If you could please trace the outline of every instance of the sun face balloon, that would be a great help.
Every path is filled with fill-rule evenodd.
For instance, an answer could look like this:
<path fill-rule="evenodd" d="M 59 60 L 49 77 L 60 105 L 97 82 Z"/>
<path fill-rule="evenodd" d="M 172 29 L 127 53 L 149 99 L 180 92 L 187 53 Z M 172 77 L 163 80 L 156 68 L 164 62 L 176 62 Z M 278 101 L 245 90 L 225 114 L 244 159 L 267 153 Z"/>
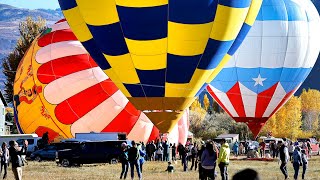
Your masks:
<path fill-rule="evenodd" d="M 74 33 L 97 63 L 136 108 L 143 111 L 159 129 L 163 133 L 170 132 L 185 109 L 189 107 L 194 100 L 197 93 L 221 62 L 228 60 L 223 58 L 234 42 L 235 38 L 246 29 L 242 29 L 243 24 L 252 25 L 259 9 L 261 0 L 149 0 L 100 0 L 92 2 L 85 0 L 59 0 L 60 6 Z"/>
<path fill-rule="evenodd" d="M 310 0 L 298 1 L 300 0 L 264 0 L 257 18 L 251 30 L 241 46 L 232 59 L 209 85 L 207 89 L 212 96 L 229 115 L 239 122 L 246 122 L 253 133 L 256 136 L 265 123 L 294 93 L 306 78 L 314 65 L 319 53 L 320 31 L 320 19 L 317 11 Z"/>
<path fill-rule="evenodd" d="M 104 72 L 97 65 L 74 35 L 65 20 L 61 20 L 55 24 L 34 41 L 21 62 L 17 71 L 14 87 L 14 100 L 16 123 L 18 128 L 21 133 L 37 133 L 40 137 L 45 132 L 49 132 L 50 139 L 59 138 L 70 138 L 74 137 L 75 133 L 86 132 L 126 132 L 129 138 L 138 141 L 145 141 L 152 140 L 159 137 L 159 131 L 146 116 L 142 112 L 137 110 L 119 90 Z M 187 139 L 182 131 L 174 131 L 172 142 L 185 142 Z M 186 124 L 188 120 L 188 116 L 183 116 L 181 123 Z"/>

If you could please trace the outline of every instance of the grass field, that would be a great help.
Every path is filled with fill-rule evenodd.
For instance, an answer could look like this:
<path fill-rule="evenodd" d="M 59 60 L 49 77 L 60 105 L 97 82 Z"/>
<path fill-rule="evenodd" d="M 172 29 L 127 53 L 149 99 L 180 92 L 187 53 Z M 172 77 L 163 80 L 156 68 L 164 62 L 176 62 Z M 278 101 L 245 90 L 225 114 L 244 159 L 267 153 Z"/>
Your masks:
<path fill-rule="evenodd" d="M 121 165 L 119 164 L 114 165 L 104 164 L 84 165 L 80 167 L 76 167 L 66 168 L 57 166 L 55 162 L 37 162 L 29 161 L 29 165 L 23 167 L 23 180 L 74 180 L 111 179 L 119 179 L 121 169 Z M 278 162 L 275 161 L 271 162 L 254 161 L 240 160 L 232 160 L 229 167 L 229 171 L 230 177 L 241 169 L 250 168 L 254 169 L 258 171 L 262 180 L 282 180 L 284 178 L 279 169 Z M 164 171 L 168 163 L 164 162 L 147 162 L 144 164 L 143 179 L 157 180 L 158 179 L 197 179 L 198 173 L 194 171 L 183 172 L 180 162 L 179 160 L 175 166 L 176 172 L 173 173 L 171 177 Z M 309 162 L 309 166 L 307 172 L 307 180 L 320 180 L 320 156 L 314 156 Z M 288 168 L 290 179 L 293 179 L 293 168 L 291 162 L 288 166 Z M 13 179 L 13 175 L 9 166 L 8 173 L 8 178 L 9 180 Z M 299 179 L 301 179 L 301 174 L 299 174 Z M 217 179 L 221 179 L 219 175 Z M 130 178 L 130 173 L 128 173 L 128 174 Z"/>

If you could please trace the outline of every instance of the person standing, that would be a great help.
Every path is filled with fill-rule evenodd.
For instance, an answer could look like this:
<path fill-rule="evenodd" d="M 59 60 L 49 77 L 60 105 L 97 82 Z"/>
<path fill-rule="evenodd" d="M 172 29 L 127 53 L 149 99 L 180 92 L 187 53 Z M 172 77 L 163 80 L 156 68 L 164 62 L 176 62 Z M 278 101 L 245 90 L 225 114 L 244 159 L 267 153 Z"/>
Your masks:
<path fill-rule="evenodd" d="M 292 156 L 295 148 L 293 142 L 290 142 L 290 144 L 288 148 L 289 156 L 290 157 L 289 160 L 292 161 Z"/>
<path fill-rule="evenodd" d="M 311 158 L 312 153 L 312 149 L 310 141 L 308 140 L 306 144 L 307 144 L 307 147 L 308 153 L 305 154 L 308 154 L 308 158 Z"/>
<path fill-rule="evenodd" d="M 206 147 L 201 156 L 201 165 L 203 169 L 202 168 L 203 174 L 203 179 L 207 179 L 208 178 L 212 180 L 216 179 L 215 178 L 215 169 L 216 165 L 217 155 L 213 147 L 213 144 L 211 143 L 207 143 Z"/>
<path fill-rule="evenodd" d="M 293 166 L 294 170 L 294 179 L 297 180 L 298 175 L 300 166 L 302 165 L 302 160 L 301 156 L 300 149 L 299 147 L 296 147 L 293 154 L 292 159 Z"/>
<path fill-rule="evenodd" d="M 122 149 L 121 155 L 120 156 L 120 160 L 122 165 L 122 169 L 120 177 L 121 180 L 123 176 L 124 179 L 126 179 L 129 166 L 128 156 L 127 145 L 126 143 L 122 143 L 121 147 Z"/>
<path fill-rule="evenodd" d="M 162 145 L 163 149 L 163 161 L 169 161 L 169 146 L 167 140 L 165 140 Z"/>
<path fill-rule="evenodd" d="M 130 164 L 131 176 L 132 180 L 134 177 L 134 167 L 136 167 L 136 169 L 139 179 L 143 178 L 142 177 L 140 169 L 139 158 L 140 158 L 139 151 L 137 147 L 137 143 L 136 145 L 135 141 L 133 141 L 131 142 L 132 146 L 128 151 L 128 159 Z"/>
<path fill-rule="evenodd" d="M 193 168 L 194 166 L 196 171 L 197 169 L 197 165 L 196 160 L 198 151 L 198 147 L 196 143 L 194 143 L 194 145 L 191 150 L 191 161 L 192 163 L 190 169 L 191 171 Z"/>
<path fill-rule="evenodd" d="M 175 142 L 172 147 L 172 161 L 176 161 L 176 153 L 177 155 L 176 151 L 176 147 Z"/>
<path fill-rule="evenodd" d="M 2 169 L 4 170 L 4 174 L 3 178 L 4 180 L 7 176 L 7 170 L 9 159 L 9 151 L 7 147 L 7 144 L 4 142 L 3 141 L 1 148 L 0 155 L 1 153 L 1 167 L 0 174 L 2 173 Z"/>
<path fill-rule="evenodd" d="M 22 148 L 17 145 L 19 144 L 15 141 L 10 141 L 9 144 L 10 148 L 9 149 L 9 154 L 11 162 L 12 169 L 15 179 L 16 180 L 22 180 L 22 169 L 23 163 L 21 158 Z"/>
<path fill-rule="evenodd" d="M 236 141 L 233 146 L 233 153 L 235 157 L 238 157 L 239 146 L 238 141 Z"/>
<path fill-rule="evenodd" d="M 228 144 L 225 139 L 222 139 L 220 142 L 221 146 L 219 154 L 218 163 L 218 164 L 220 171 L 222 179 L 223 180 L 228 180 L 228 176 L 227 167 L 229 164 L 230 153 L 230 149 Z"/>
<path fill-rule="evenodd" d="M 182 160 L 183 170 L 186 171 L 187 171 L 188 167 L 188 161 L 187 163 L 188 159 L 187 161 L 188 151 L 188 147 L 186 147 L 188 146 L 184 147 L 184 151 L 180 152 L 182 153 Z"/>
<path fill-rule="evenodd" d="M 302 179 L 304 180 L 305 178 L 305 174 L 307 169 L 308 163 L 307 155 L 306 154 L 305 150 L 300 151 L 303 152 L 301 154 L 302 162 L 303 170 L 302 175 Z"/>
<path fill-rule="evenodd" d="M 278 143 L 280 146 L 279 151 L 281 164 L 280 167 L 281 172 L 284 174 L 286 180 L 287 179 L 288 179 L 287 165 L 289 158 L 288 148 L 287 147 L 286 140 L 284 137 L 284 142 L 280 142 Z"/>
<path fill-rule="evenodd" d="M 200 143 L 202 144 L 200 149 L 199 150 L 197 155 L 198 161 L 199 162 L 198 165 L 199 169 L 198 167 L 199 179 L 202 180 L 204 179 L 204 174 L 203 169 L 201 163 L 201 158 L 206 146 L 205 146 L 204 142 Z"/>
<path fill-rule="evenodd" d="M 22 152 L 21 156 L 23 163 L 28 165 L 28 163 L 26 159 L 27 152 L 28 148 L 28 141 L 27 140 L 23 140 Z"/>

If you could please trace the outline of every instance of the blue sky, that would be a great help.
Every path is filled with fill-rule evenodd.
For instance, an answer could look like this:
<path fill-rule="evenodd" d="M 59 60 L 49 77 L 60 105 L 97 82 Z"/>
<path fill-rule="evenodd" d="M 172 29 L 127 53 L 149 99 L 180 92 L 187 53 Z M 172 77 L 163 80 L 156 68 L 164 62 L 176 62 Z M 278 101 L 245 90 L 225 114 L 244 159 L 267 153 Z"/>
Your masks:
<path fill-rule="evenodd" d="M 58 0 L 0 0 L 0 4 L 6 4 L 21 8 L 36 9 L 42 8 L 45 9 L 54 9 L 59 8 Z"/>

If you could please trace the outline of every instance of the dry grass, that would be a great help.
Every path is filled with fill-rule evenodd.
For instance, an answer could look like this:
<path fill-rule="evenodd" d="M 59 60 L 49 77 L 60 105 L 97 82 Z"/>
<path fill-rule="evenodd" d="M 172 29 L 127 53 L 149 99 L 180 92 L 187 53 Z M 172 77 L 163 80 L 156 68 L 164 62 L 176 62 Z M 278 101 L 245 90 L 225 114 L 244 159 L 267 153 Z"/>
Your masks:
<path fill-rule="evenodd" d="M 70 180 L 77 179 L 75 180 L 110 179 L 118 179 L 120 174 L 121 166 L 120 164 L 114 165 L 105 164 L 87 165 L 80 167 L 65 168 L 57 166 L 54 162 L 35 162 L 29 161 L 29 165 L 24 167 L 23 168 L 23 180 Z M 230 162 L 229 170 L 229 174 L 232 175 L 238 171 L 245 168 L 252 168 L 259 172 L 262 180 L 273 180 L 284 179 L 279 169 L 278 162 L 274 161 L 274 162 L 249 161 L 243 160 L 234 160 Z M 198 175 L 196 171 L 183 172 L 180 160 L 175 166 L 176 172 L 172 174 L 171 178 L 168 175 L 165 171 L 167 164 L 166 162 L 147 162 L 144 166 L 143 179 L 150 179 L 155 180 L 159 179 L 197 179 Z M 307 172 L 307 179 L 320 179 L 320 155 L 310 160 Z M 289 164 L 288 168 L 291 179 L 293 175 L 293 168 L 291 164 Z M 8 173 L 8 179 L 14 179 L 10 167 Z M 301 174 L 299 176 L 301 180 Z M 217 179 L 220 179 L 219 175 Z"/>

